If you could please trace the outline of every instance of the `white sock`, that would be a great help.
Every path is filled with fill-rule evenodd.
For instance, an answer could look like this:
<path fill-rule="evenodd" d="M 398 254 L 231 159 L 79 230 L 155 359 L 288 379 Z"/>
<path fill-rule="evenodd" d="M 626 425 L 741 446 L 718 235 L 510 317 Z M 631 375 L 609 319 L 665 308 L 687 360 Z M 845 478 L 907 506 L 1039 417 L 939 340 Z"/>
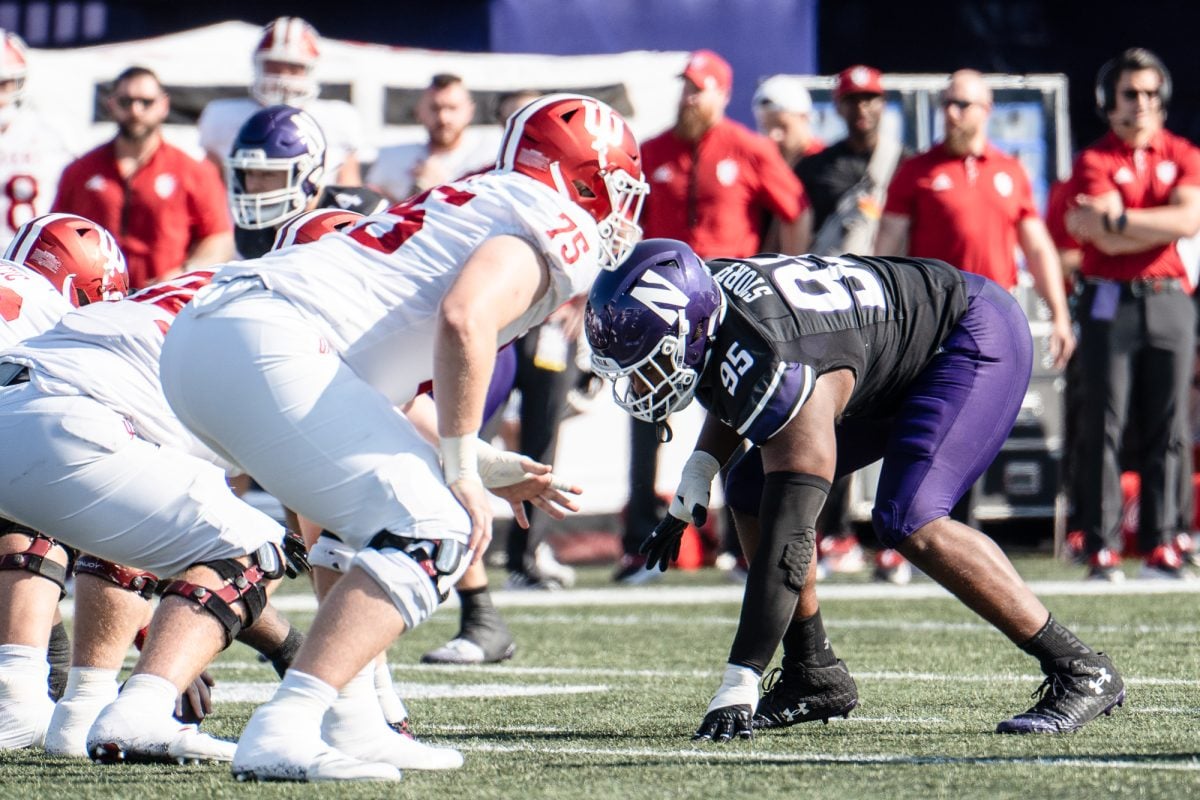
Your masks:
<path fill-rule="evenodd" d="M 156 717 L 163 716 L 169 717 L 173 715 L 179 691 L 173 683 L 159 676 L 147 673 L 139 673 L 131 676 L 120 691 L 117 702 L 126 705 L 131 704 L 140 711 L 148 712 Z"/>
<path fill-rule="evenodd" d="M 46 659 L 47 649 L 14 644 L 0 645 L 0 686 L 14 690 L 26 691 L 39 689 L 43 695 L 48 691 L 47 681 L 49 673 L 49 665 Z"/>
<path fill-rule="evenodd" d="M 395 690 L 389 666 L 385 660 L 376 663 L 374 674 L 374 685 L 376 694 L 386 720 L 389 724 L 401 722 L 409 717 L 404 703 Z"/>
<path fill-rule="evenodd" d="M 64 701 L 79 698 L 85 698 L 90 699 L 107 696 L 110 700 L 116 697 L 118 670 L 89 667 L 70 667 L 67 684 L 62 699 Z"/>
<path fill-rule="evenodd" d="M 289 668 L 270 703 L 272 706 L 284 707 L 313 721 L 317 727 L 325 713 L 340 695 L 334 687 L 314 676 Z"/>

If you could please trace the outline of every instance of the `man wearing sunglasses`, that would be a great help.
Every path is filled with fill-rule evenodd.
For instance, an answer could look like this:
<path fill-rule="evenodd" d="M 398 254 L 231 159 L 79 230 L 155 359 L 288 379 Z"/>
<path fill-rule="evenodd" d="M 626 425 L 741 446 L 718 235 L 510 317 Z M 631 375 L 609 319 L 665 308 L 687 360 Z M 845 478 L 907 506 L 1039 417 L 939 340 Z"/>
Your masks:
<path fill-rule="evenodd" d="M 960 70 L 954 73 L 942 95 L 944 141 L 900 165 L 890 185 L 875 249 L 876 255 L 907 255 L 940 259 L 973 273 L 985 275 L 1011 291 L 1017 283 L 1016 247 L 1021 249 L 1038 294 L 1046 301 L 1052 316 L 1051 350 L 1058 368 L 1064 367 L 1075 346 L 1057 251 L 1035 206 L 1029 178 L 1018 160 L 995 147 L 988 141 L 988 122 L 992 109 L 992 92 L 978 71 Z"/>
<path fill-rule="evenodd" d="M 1080 330 L 1080 397 L 1101 399 L 1083 403 L 1077 419 L 1078 429 L 1073 499 L 1089 562 L 1089 577 L 1117 581 L 1125 576 L 1119 569 L 1121 527 L 1120 448 L 1131 411 L 1137 414 L 1141 479 L 1138 544 L 1146 556 L 1142 577 L 1179 579 L 1187 576 L 1173 539 L 1189 500 L 1178 476 L 1191 474 L 1189 398 L 1195 355 L 1195 313 L 1190 282 L 1175 242 L 1200 231 L 1200 151 L 1185 139 L 1163 129 L 1172 88 L 1169 72 L 1155 53 L 1133 47 L 1105 64 L 1096 76 L 1095 93 L 1098 113 L 1109 122 L 1110 132 L 1080 154 L 1074 166 L 1075 195 L 1068 202 L 1066 229 L 1082 245 L 1082 291 L 1077 305 Z"/>
<path fill-rule="evenodd" d="M 137 289 L 200 267 L 229 260 L 234 255 L 232 227 L 220 178 L 212 164 L 198 160 L 163 140 L 162 126 L 170 111 L 169 97 L 156 76 L 150 69 L 133 65 L 116 77 L 105 107 L 117 127 L 117 136 L 68 165 L 61 177 L 52 210 L 81 215 L 112 231 L 128 260 L 130 287 Z"/>

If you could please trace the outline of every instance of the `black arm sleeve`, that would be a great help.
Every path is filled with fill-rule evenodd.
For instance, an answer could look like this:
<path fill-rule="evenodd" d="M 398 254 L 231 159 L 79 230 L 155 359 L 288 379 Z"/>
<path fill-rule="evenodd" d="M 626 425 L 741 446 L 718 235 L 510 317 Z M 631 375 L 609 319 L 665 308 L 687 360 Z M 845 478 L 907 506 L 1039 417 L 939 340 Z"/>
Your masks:
<path fill-rule="evenodd" d="M 830 482 L 818 476 L 802 473 L 783 472 L 766 474 L 760 509 L 760 542 L 749 569 L 739 624 L 728 662 L 756 669 L 761 674 L 773 656 L 790 622 L 810 567 L 815 543 L 815 523 L 830 489 Z"/>

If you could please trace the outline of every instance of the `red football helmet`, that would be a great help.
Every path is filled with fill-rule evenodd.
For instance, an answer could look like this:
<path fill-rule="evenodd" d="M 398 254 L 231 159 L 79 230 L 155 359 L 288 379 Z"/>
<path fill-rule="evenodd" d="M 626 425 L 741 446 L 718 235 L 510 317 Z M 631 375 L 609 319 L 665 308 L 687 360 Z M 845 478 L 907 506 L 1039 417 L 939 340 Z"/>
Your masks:
<path fill-rule="evenodd" d="M 0 108 L 15 110 L 16 106 L 23 97 L 25 81 L 27 73 L 27 59 L 26 46 L 21 37 L 10 31 L 0 29 L 0 83 L 13 81 L 15 85 L 11 90 L 0 92 Z"/>
<path fill-rule="evenodd" d="M 531 177 L 554 189 L 588 212 L 597 222 L 601 240 L 601 266 L 613 269 L 641 238 L 642 232 L 637 223 L 649 186 L 643 179 L 638 143 L 622 116 L 604 102 L 583 95 L 555 94 L 535 99 L 508 119 L 497 162 L 497 169 L 514 171 Z"/>
<path fill-rule="evenodd" d="M 313 210 L 297 215 L 280 226 L 271 249 L 275 250 L 294 245 L 310 243 L 329 233 L 343 230 L 364 218 L 363 214 L 343 209 L 328 208 Z"/>
<path fill-rule="evenodd" d="M 249 93 L 264 106 L 283 104 L 299 107 L 318 96 L 319 88 L 314 77 L 314 70 L 319 55 L 318 34 L 311 24 L 297 17 L 279 17 L 265 27 L 253 54 L 254 78 Z M 268 72 L 265 67 L 266 62 L 276 62 L 303 67 L 303 74 L 297 75 Z"/>
<path fill-rule="evenodd" d="M 129 292 L 125 257 L 110 232 L 94 222 L 72 214 L 53 213 L 34 218 L 19 227 L 3 256 L 38 273 L 52 283 L 72 305 L 77 307 L 104 300 L 119 300 Z"/>

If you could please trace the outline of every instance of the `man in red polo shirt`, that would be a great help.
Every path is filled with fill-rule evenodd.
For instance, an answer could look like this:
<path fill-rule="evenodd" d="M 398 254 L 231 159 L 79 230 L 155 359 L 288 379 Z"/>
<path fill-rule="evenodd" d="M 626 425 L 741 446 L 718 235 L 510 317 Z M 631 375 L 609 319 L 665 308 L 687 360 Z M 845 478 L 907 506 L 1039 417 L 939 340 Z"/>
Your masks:
<path fill-rule="evenodd" d="M 1051 346 L 1057 368 L 1065 365 L 1075 346 L 1057 251 L 1035 207 L 1028 177 L 1018 160 L 999 150 L 987 140 L 987 125 L 992 107 L 992 93 L 979 72 L 972 70 L 955 71 L 942 97 L 945 137 L 941 143 L 901 164 L 891 182 L 874 251 L 880 255 L 909 255 L 941 259 L 963 270 L 983 275 L 1012 291 L 1017 283 L 1016 247 L 1020 245 L 1036 290 L 1049 306 L 1053 320 Z"/>
<path fill-rule="evenodd" d="M 227 261 L 234 256 L 232 228 L 221 178 L 212 164 L 195 159 L 163 140 L 161 127 L 169 111 L 169 99 L 155 74 L 147 68 L 129 67 L 116 78 L 106 107 L 119 128 L 116 137 L 68 165 L 61 176 L 52 210 L 83 215 L 112 231 L 126 256 L 131 288 L 140 288 L 195 268 Z"/>
<path fill-rule="evenodd" d="M 724 116 L 732 88 L 732 67 L 719 55 L 707 49 L 692 52 L 682 73 L 683 83 L 675 126 L 641 145 L 644 175 L 651 188 L 644 205 L 641 221 L 646 238 L 671 238 L 686 242 L 703 258 L 750 256 L 760 251 L 765 224 L 773 216 L 778 219 L 778 247 L 784 253 L 800 254 L 807 250 L 810 211 L 800 183 L 771 140 Z M 657 442 L 654 424 L 632 422 L 630 499 L 625 521 L 624 556 L 614 578 L 619 582 L 640 582 L 659 574 L 642 569 L 646 557 L 637 554 L 641 542 L 653 529 L 661 515 L 654 488 L 657 466 Z"/>
<path fill-rule="evenodd" d="M 651 189 L 644 206 L 642 220 L 646 238 L 675 238 L 686 242 L 702 257 L 738 257 L 756 254 L 761 243 L 763 211 L 771 212 L 781 219 L 780 244 L 785 253 L 804 252 L 802 216 L 808 205 L 800 185 L 773 142 L 725 116 L 732 86 L 732 69 L 724 59 L 710 50 L 692 52 L 682 75 L 684 82 L 675 126 L 642 144 L 643 168 Z"/>
<path fill-rule="evenodd" d="M 1081 396 L 1088 398 L 1078 419 L 1079 457 L 1072 494 L 1089 561 L 1089 577 L 1118 581 L 1124 574 L 1118 569 L 1121 503 L 1119 450 L 1131 408 L 1139 416 L 1141 489 L 1138 546 L 1147 554 L 1143 577 L 1185 578 L 1180 555 L 1171 542 L 1180 518 L 1180 471 L 1191 472 L 1188 407 L 1195 352 L 1195 315 L 1190 286 L 1175 241 L 1200 231 L 1200 150 L 1162 128 L 1171 91 L 1170 75 L 1156 55 L 1142 48 L 1131 48 L 1103 66 L 1096 79 L 1096 104 L 1109 121 L 1110 132 L 1078 156 L 1073 179 L 1078 193 L 1066 215 L 1066 229 L 1082 246 L 1081 274 L 1084 284 L 1079 303 Z"/>

